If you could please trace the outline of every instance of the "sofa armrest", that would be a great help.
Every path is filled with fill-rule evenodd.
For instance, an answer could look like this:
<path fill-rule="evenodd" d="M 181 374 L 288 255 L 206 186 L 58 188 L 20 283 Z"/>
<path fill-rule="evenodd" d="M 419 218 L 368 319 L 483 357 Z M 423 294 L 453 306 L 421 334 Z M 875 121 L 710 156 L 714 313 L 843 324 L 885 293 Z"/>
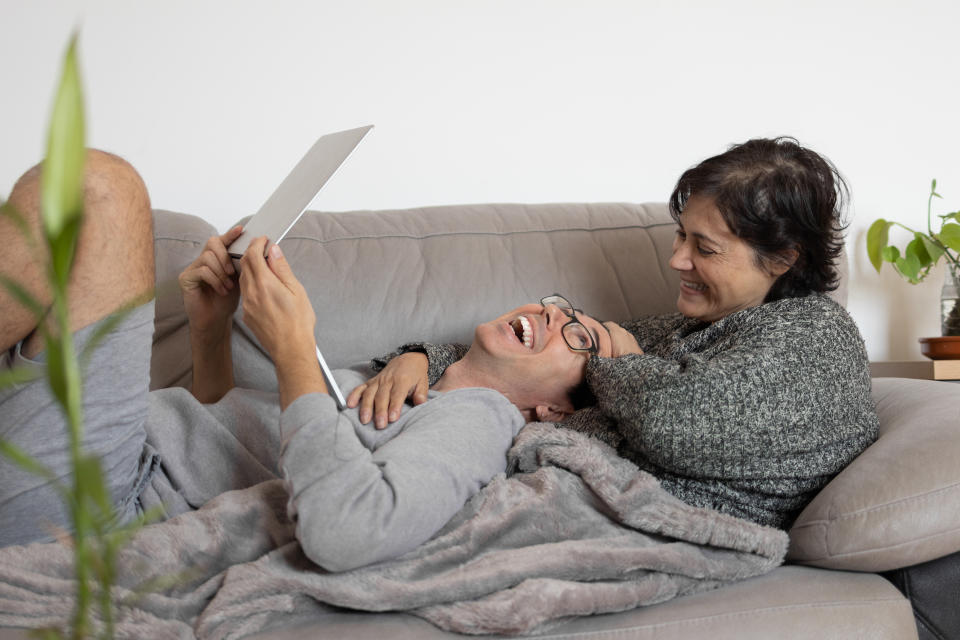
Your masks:
<path fill-rule="evenodd" d="M 919 563 L 960 551 L 960 387 L 952 383 L 894 378 L 873 379 L 873 395 L 880 420 L 879 439 L 823 489 L 801 514 L 790 531 L 791 543 L 788 561 L 829 568 L 868 571 L 885 571 Z"/>

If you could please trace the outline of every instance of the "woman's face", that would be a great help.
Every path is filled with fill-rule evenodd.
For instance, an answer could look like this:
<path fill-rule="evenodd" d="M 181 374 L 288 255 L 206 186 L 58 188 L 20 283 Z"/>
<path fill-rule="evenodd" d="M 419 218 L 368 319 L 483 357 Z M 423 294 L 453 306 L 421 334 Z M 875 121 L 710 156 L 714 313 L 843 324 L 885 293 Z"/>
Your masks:
<path fill-rule="evenodd" d="M 772 262 L 767 269 L 758 265 L 755 251 L 744 241 L 732 233 L 711 197 L 691 196 L 681 216 L 673 246 L 673 254 L 669 263 L 672 268 L 680 273 L 681 282 L 677 308 L 685 316 L 708 322 L 715 322 L 734 312 L 762 304 L 776 279 L 789 269 L 789 265 Z"/>

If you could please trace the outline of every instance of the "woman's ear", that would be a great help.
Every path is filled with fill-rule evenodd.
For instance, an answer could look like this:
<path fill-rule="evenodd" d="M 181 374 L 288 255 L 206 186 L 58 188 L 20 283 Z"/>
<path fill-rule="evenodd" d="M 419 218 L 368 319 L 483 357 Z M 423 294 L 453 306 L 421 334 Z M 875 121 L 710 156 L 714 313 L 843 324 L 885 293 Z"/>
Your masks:
<path fill-rule="evenodd" d="M 799 252 L 795 249 L 789 249 L 780 253 L 776 259 L 767 260 L 767 268 L 771 275 L 778 277 L 789 271 L 796 262 L 799 256 Z"/>

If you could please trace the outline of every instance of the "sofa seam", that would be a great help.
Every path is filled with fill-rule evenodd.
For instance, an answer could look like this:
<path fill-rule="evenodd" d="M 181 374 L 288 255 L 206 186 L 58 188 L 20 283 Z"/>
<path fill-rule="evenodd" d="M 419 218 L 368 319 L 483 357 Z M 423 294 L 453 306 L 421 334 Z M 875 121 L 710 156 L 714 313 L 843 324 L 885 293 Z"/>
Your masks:
<path fill-rule="evenodd" d="M 506 231 L 448 231 L 418 234 L 406 233 L 398 233 L 375 235 L 354 235 L 325 239 L 310 235 L 294 234 L 287 234 L 286 239 L 308 240 L 322 245 L 347 240 L 366 240 L 399 239 L 420 240 L 445 237 L 483 236 L 502 237 L 540 233 L 581 232 L 614 231 L 629 229 L 637 229 L 644 230 L 661 227 L 676 226 L 672 223 L 658 223 L 649 225 L 627 225 L 584 227 L 569 227 L 541 229 L 529 228 Z"/>
<path fill-rule="evenodd" d="M 870 549 L 825 555 L 816 557 L 806 558 L 790 561 L 796 564 L 807 564 L 824 560 L 850 558 L 871 554 L 884 551 L 888 551 L 926 541 L 936 538 L 953 534 L 955 535 L 960 529 L 955 528 L 950 530 L 894 544 L 881 547 L 875 547 Z M 876 571 L 870 571 L 871 574 Z"/>
<path fill-rule="evenodd" d="M 841 607 L 852 608 L 872 607 L 889 603 L 905 603 L 913 611 L 910 601 L 902 597 L 885 597 L 854 601 L 849 600 L 841 601 L 809 603 L 802 603 L 734 612 L 723 613 L 658 623 L 640 626 L 634 625 L 629 628 L 582 632 L 537 636 L 545 640 L 552 638 L 579 637 L 625 634 L 645 629 L 655 630 L 669 627 L 690 626 L 698 626 L 719 620 L 752 617 L 759 615 L 769 615 L 791 610 L 818 608 L 837 608 Z"/>
<path fill-rule="evenodd" d="M 196 245 L 200 245 L 204 243 L 200 241 L 195 239 L 173 236 L 175 235 L 154 235 L 154 242 L 160 240 L 181 242 Z"/>
<path fill-rule="evenodd" d="M 955 482 L 948 485 L 923 493 L 917 493 L 878 505 L 862 508 L 849 513 L 845 513 L 833 518 L 825 517 L 801 524 L 799 528 L 804 528 L 820 524 L 827 524 L 861 517 L 875 512 L 892 509 L 904 503 L 911 501 L 923 501 L 945 492 L 954 491 L 960 488 L 960 482 Z"/>

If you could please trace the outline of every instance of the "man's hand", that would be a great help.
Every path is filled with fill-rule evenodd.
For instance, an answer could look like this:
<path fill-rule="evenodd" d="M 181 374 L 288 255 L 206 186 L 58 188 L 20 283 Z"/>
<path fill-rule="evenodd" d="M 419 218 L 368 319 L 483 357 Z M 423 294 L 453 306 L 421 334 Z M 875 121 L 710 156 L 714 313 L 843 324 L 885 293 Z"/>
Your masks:
<path fill-rule="evenodd" d="M 399 418 L 402 407 L 407 398 L 412 398 L 413 404 L 418 406 L 427 400 L 428 382 L 428 360 L 425 354 L 416 352 L 409 352 L 393 358 L 378 375 L 355 388 L 347 398 L 347 406 L 351 408 L 360 405 L 359 417 L 362 424 L 367 424 L 373 415 L 376 428 L 382 429 Z"/>
<path fill-rule="evenodd" d="M 294 349 L 300 352 L 305 352 L 315 359 L 315 349 L 314 328 L 316 317 L 305 289 L 295 276 L 278 246 L 272 244 L 267 260 L 263 256 L 267 238 L 261 237 L 252 241 L 241 261 L 240 285 L 243 295 L 243 320 L 275 361 L 284 354 Z"/>
<path fill-rule="evenodd" d="M 268 259 L 263 258 L 267 239 L 261 236 L 252 241 L 241 261 L 240 287 L 243 295 L 244 321 L 273 359 L 277 372 L 281 409 L 285 409 L 297 398 L 308 393 L 328 391 L 316 358 L 316 344 L 314 336 L 315 315 L 306 291 L 295 276 L 278 246 L 271 246 Z"/>
<path fill-rule="evenodd" d="M 237 309 L 239 297 L 239 289 L 236 285 L 236 273 L 226 248 L 241 234 L 242 228 L 238 226 L 231 229 L 222 236 L 213 236 L 207 242 L 201 254 L 180 274 L 178 279 L 192 335 L 196 338 L 218 340 L 223 339 L 230 325 L 232 316 Z"/>
<path fill-rule="evenodd" d="M 233 315 L 237 308 L 239 296 L 239 288 L 234 267 L 226 249 L 240 234 L 242 230 L 238 225 L 223 235 L 211 237 L 200 254 L 179 276 L 179 283 L 190 326 L 190 338 L 193 369 L 191 392 L 200 402 L 208 403 L 216 402 L 234 386 L 234 381 L 230 340 Z"/>
<path fill-rule="evenodd" d="M 633 335 L 619 325 L 611 321 L 608 321 L 603 323 L 608 330 L 612 341 L 612 357 L 617 357 L 630 354 L 644 354 Z"/>

